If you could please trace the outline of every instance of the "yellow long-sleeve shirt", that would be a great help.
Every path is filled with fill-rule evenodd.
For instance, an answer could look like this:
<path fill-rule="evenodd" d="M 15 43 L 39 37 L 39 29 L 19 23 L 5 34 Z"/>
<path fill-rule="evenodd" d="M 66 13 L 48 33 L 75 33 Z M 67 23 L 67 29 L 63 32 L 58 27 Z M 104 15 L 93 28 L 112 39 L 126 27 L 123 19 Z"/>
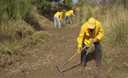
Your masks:
<path fill-rule="evenodd" d="M 63 12 L 57 12 L 53 15 L 57 17 L 58 17 L 61 22 Z"/>
<path fill-rule="evenodd" d="M 100 44 L 102 42 L 100 41 L 101 39 L 104 35 L 104 31 L 100 22 L 96 20 L 96 27 L 93 29 L 93 33 L 92 34 L 89 28 L 88 30 L 88 25 L 89 23 L 88 22 L 84 23 L 82 27 L 81 28 L 79 35 L 78 39 L 77 37 L 78 47 L 82 47 L 82 45 L 83 41 L 86 45 L 89 43 L 90 43 L 93 38 L 97 38 L 99 41 Z M 86 46 L 89 47 L 90 45 Z"/>
<path fill-rule="evenodd" d="M 72 16 L 70 15 L 76 16 L 73 14 L 73 10 L 70 10 L 66 12 L 65 15 L 66 16 Z"/>

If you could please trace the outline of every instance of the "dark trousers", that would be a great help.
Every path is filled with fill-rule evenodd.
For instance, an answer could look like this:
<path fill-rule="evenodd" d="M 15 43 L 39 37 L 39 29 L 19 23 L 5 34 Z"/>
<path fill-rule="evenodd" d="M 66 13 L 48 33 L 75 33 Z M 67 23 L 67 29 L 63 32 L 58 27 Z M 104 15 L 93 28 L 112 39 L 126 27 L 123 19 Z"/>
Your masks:
<path fill-rule="evenodd" d="M 95 47 L 95 51 L 96 63 L 97 66 L 100 66 L 101 64 L 102 51 L 101 50 L 101 44 L 97 42 L 94 43 Z M 83 66 L 86 66 L 86 54 L 88 47 L 86 47 L 83 51 L 82 49 L 81 58 L 81 63 L 85 65 Z M 86 46 L 83 42 L 82 48 L 83 47 Z"/>
<path fill-rule="evenodd" d="M 74 11 L 73 15 L 74 13 L 77 17 L 78 16 L 77 11 Z"/>

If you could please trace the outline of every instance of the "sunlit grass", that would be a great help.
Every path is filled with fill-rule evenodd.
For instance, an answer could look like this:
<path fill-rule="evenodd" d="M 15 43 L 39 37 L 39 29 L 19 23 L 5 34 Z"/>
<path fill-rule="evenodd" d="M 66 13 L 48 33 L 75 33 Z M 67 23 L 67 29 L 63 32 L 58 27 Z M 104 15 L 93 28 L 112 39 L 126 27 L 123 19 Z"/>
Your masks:
<path fill-rule="evenodd" d="M 44 37 L 44 32 L 42 31 L 37 31 L 31 26 L 22 20 L 16 20 L 18 21 L 11 20 L 7 22 L 2 22 L 0 29 L 1 34 L 0 37 L 0 41 L 1 39 L 0 44 L 0 55 L 4 53 L 4 54 L 17 55 L 19 51 L 22 51 L 22 49 L 28 47 L 32 45 L 37 44 L 37 42 L 43 43 L 45 42 Z"/>
<path fill-rule="evenodd" d="M 45 43 L 44 36 L 44 32 L 39 31 L 41 32 L 36 32 L 33 34 L 29 36 L 22 40 L 22 45 L 25 46 L 29 46 L 39 43 L 37 42 L 44 43 Z"/>
<path fill-rule="evenodd" d="M 104 22 L 102 22 L 105 33 L 104 37 L 102 39 L 102 44 L 101 42 L 102 48 L 103 62 L 110 66 L 110 67 L 107 72 L 107 73 L 111 73 L 113 71 L 117 70 L 121 71 L 126 69 L 122 66 L 126 66 L 127 67 L 125 62 L 126 60 L 125 58 L 128 56 L 127 51 L 128 51 L 127 46 L 128 48 L 128 30 L 127 32 L 128 26 L 127 27 L 128 21 L 127 23 L 128 19 L 128 10 L 123 7 L 123 5 L 114 5 L 113 8 L 109 9 L 106 10 L 107 14 L 104 18 Z"/>
<path fill-rule="evenodd" d="M 118 52 L 116 53 L 125 52 L 126 54 L 128 44 L 127 40 L 128 42 L 127 36 L 128 38 L 128 33 L 127 29 L 128 29 L 127 25 L 128 23 L 127 24 L 128 19 L 128 15 L 127 12 L 128 12 L 127 10 L 122 7 L 124 6 L 115 6 L 115 8 L 113 8 L 113 9 L 109 11 L 108 18 L 105 22 L 109 22 L 104 24 L 106 24 L 104 28 L 106 29 L 104 29 L 105 31 L 105 35 L 103 39 L 103 42 L 102 43 L 104 47 L 104 51 L 114 52 L 113 51 L 115 52 L 113 53 Z"/>

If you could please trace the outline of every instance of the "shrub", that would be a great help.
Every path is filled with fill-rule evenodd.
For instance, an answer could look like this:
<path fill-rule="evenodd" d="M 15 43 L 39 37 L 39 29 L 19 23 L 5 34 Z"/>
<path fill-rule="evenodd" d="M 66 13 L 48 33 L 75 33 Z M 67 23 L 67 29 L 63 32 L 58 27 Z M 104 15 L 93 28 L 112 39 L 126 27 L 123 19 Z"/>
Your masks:
<path fill-rule="evenodd" d="M 109 10 L 113 13 L 108 15 L 111 15 L 107 17 L 110 18 L 105 21 L 108 21 L 107 25 L 109 25 L 105 27 L 105 35 L 103 40 L 103 44 L 105 48 L 106 47 L 105 51 L 111 51 L 120 53 L 121 51 L 122 53 L 125 52 L 126 54 L 128 45 L 128 38 L 127 40 L 128 34 L 128 30 L 127 32 L 128 26 L 127 28 L 128 21 L 127 23 L 128 19 L 128 15 L 127 13 L 128 11 L 124 9 L 125 8 L 121 5 L 119 6 L 113 6 L 116 8 L 114 8 L 111 10 Z"/>
<path fill-rule="evenodd" d="M 14 18 L 25 18 L 26 16 L 30 16 L 33 12 L 33 5 L 32 5 L 30 0 L 1 0 L 0 3 L 1 4 L 0 11 L 0 15 L 1 13 L 0 17 L 1 19 L 7 21 L 13 17 Z"/>
<path fill-rule="evenodd" d="M 61 12 L 63 12 L 63 17 L 64 17 L 67 10 L 66 9 L 62 9 Z"/>
<path fill-rule="evenodd" d="M 58 5 L 60 8 L 61 9 L 71 10 L 73 6 L 72 0 L 63 0 L 62 3 L 61 3 Z"/>

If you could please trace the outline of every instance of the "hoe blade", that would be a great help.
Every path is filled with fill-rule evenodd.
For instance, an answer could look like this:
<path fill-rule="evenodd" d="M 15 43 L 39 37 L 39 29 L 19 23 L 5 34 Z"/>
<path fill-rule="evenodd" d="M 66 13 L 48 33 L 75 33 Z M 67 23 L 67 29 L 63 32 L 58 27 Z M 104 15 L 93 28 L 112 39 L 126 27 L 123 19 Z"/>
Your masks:
<path fill-rule="evenodd" d="M 61 69 L 56 66 L 59 71 L 62 75 L 64 75 L 61 70 Z"/>

